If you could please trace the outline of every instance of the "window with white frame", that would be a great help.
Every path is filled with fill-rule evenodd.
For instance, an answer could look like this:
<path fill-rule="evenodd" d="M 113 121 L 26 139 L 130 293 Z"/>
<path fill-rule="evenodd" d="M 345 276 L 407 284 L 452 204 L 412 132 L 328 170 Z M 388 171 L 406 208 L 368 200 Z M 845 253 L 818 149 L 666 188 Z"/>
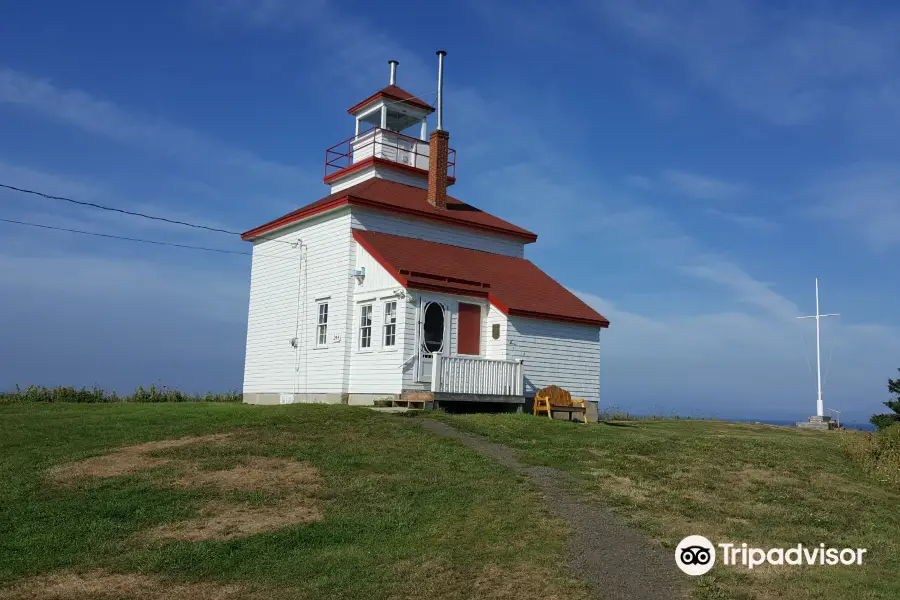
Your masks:
<path fill-rule="evenodd" d="M 317 311 L 317 323 L 316 342 L 317 346 L 323 346 L 327 344 L 327 333 L 328 311 L 328 302 L 323 303 L 319 303 Z"/>
<path fill-rule="evenodd" d="M 359 342 L 359 349 L 370 349 L 372 344 L 372 305 L 370 304 L 360 306 Z"/>
<path fill-rule="evenodd" d="M 393 347 L 396 343 L 397 301 L 387 301 L 384 306 L 384 334 L 383 343 L 384 347 Z"/>

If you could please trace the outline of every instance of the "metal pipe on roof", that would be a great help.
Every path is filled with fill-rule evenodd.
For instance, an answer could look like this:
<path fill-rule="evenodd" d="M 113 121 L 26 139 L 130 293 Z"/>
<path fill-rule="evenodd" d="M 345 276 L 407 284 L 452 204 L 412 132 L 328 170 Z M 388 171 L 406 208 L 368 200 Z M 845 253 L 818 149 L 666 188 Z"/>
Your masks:
<path fill-rule="evenodd" d="M 443 66 L 444 58 L 447 53 L 443 49 L 436 52 L 439 58 L 438 69 L 437 107 L 437 124 L 436 128 L 439 130 L 443 130 L 442 112 L 443 112 Z"/>
<path fill-rule="evenodd" d="M 389 60 L 388 62 L 390 66 L 390 85 L 396 85 L 396 72 L 398 61 L 394 60 Z"/>

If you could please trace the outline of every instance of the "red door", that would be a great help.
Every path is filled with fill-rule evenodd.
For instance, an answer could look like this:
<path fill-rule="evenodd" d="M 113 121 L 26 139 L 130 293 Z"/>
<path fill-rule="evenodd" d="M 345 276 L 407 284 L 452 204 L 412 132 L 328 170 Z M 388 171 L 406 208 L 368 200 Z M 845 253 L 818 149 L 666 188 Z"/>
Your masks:
<path fill-rule="evenodd" d="M 458 308 L 458 321 L 457 354 L 480 355 L 481 314 L 481 307 L 475 304 L 459 303 Z"/>

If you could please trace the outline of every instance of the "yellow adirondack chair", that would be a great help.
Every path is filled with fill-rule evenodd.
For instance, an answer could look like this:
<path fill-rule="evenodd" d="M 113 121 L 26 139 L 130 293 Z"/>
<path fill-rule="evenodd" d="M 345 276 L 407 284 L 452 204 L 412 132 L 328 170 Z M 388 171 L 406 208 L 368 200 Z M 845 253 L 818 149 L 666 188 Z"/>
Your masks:
<path fill-rule="evenodd" d="M 545 412 L 551 420 L 553 411 L 569 413 L 569 421 L 573 413 L 580 413 L 584 423 L 587 424 L 585 400 L 581 399 L 572 399 L 570 392 L 555 385 L 551 385 L 540 390 L 536 393 L 533 408 L 533 414 L 536 416 Z"/>

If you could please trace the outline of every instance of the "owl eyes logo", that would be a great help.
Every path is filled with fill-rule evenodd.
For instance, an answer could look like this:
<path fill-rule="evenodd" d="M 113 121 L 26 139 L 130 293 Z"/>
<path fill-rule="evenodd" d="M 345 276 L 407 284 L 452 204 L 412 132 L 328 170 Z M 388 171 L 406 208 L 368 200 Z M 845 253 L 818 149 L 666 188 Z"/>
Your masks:
<path fill-rule="evenodd" d="M 690 546 L 683 549 L 681 553 L 681 562 L 687 565 L 704 565 L 710 561 L 711 557 L 711 549 L 700 546 Z"/>
<path fill-rule="evenodd" d="M 675 556 L 677 566 L 685 573 L 689 575 L 696 576 L 702 575 L 708 572 L 715 565 L 715 552 L 713 544 L 705 537 L 696 535 L 692 535 L 685 538 L 679 543 L 676 549 Z"/>

